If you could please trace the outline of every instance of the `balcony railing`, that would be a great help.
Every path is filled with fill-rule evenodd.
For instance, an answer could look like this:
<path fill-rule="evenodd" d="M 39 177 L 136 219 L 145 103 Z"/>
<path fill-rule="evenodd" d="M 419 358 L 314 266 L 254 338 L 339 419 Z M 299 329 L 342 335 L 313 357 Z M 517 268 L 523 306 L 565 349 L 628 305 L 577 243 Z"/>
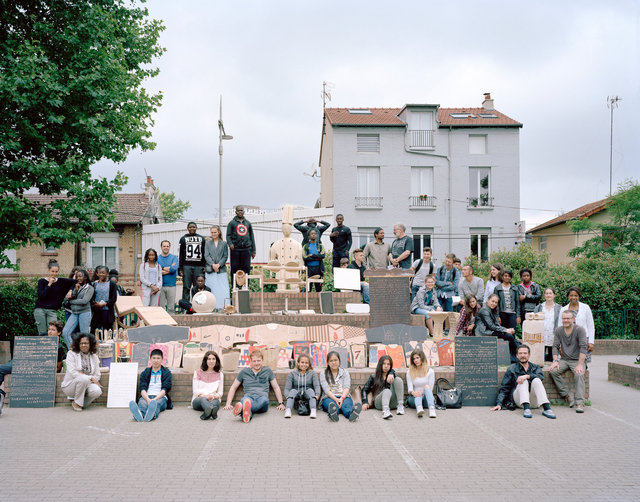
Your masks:
<path fill-rule="evenodd" d="M 493 202 L 494 198 L 487 195 L 482 195 L 479 197 L 471 197 L 467 198 L 468 208 L 493 208 Z"/>
<path fill-rule="evenodd" d="M 436 208 L 436 196 L 419 195 L 414 196 L 409 196 L 409 206 L 413 208 L 414 207 L 419 207 Z"/>
<path fill-rule="evenodd" d="M 434 130 L 408 130 L 407 132 L 408 148 L 434 148 Z"/>
<path fill-rule="evenodd" d="M 383 197 L 355 197 L 355 208 L 382 208 Z"/>

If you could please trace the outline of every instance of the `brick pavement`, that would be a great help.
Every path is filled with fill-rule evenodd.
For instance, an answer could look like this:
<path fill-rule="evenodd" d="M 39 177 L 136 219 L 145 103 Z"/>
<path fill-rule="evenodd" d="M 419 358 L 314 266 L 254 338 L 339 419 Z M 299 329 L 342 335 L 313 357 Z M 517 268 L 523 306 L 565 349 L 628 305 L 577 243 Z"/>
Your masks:
<path fill-rule="evenodd" d="M 50 500 L 326 500 L 333 497 L 342 500 L 420 499 L 425 500 L 509 500 L 516 497 L 576 500 L 588 495 L 591 500 L 637 500 L 640 484 L 637 467 L 640 448 L 640 391 L 607 381 L 607 361 L 631 361 L 633 356 L 595 356 L 591 367 L 591 405 L 582 416 L 565 407 L 554 407 L 559 419 L 553 422 L 542 417 L 537 409 L 532 420 L 524 420 L 519 412 L 491 412 L 484 408 L 440 411 L 437 419 L 418 419 L 412 409 L 404 416 L 383 422 L 376 411 L 366 411 L 357 423 L 330 423 L 322 412 L 317 420 L 295 416 L 289 421 L 273 408 L 247 426 L 225 411 L 217 421 L 200 422 L 197 412 L 182 406 L 162 414 L 158 421 L 147 424 L 134 423 L 127 411 L 94 407 L 78 414 L 65 407 L 41 410 L 5 409 L 0 419 L 0 452 L 3 470 L 0 497 L 3 501 Z"/>

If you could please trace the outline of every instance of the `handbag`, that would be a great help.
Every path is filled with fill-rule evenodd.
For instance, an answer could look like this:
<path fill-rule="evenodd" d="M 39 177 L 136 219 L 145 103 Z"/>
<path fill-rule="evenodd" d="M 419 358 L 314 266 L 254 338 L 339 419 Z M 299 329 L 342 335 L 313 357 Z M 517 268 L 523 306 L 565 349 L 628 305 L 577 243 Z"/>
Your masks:
<path fill-rule="evenodd" d="M 435 386 L 436 394 L 436 398 L 439 405 L 445 408 L 462 408 L 462 394 L 461 389 L 452 386 L 448 380 L 444 378 L 439 378 L 436 382 Z M 442 388 L 441 383 L 445 383 L 449 388 Z"/>
<path fill-rule="evenodd" d="M 297 412 L 299 416 L 310 416 L 310 403 L 308 399 L 305 394 L 301 393 L 298 397 L 297 408 Z"/>

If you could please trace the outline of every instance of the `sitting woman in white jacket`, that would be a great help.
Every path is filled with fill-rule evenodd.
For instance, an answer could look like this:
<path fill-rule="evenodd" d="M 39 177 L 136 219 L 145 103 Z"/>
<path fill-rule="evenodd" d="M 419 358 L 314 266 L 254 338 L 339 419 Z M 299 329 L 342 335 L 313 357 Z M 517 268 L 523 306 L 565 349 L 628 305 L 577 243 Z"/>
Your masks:
<path fill-rule="evenodd" d="M 72 401 L 72 407 L 74 411 L 81 411 L 102 394 L 102 389 L 99 383 L 100 377 L 100 365 L 97 353 L 97 342 L 93 335 L 86 333 L 79 333 L 74 338 L 66 358 L 66 373 L 61 387 L 66 396 Z"/>
<path fill-rule="evenodd" d="M 193 377 L 193 388 L 192 407 L 195 410 L 204 412 L 200 415 L 200 420 L 216 419 L 219 410 L 224 388 L 223 374 L 221 371 L 221 362 L 217 353 L 210 350 L 205 353 L 200 369 L 195 371 Z"/>

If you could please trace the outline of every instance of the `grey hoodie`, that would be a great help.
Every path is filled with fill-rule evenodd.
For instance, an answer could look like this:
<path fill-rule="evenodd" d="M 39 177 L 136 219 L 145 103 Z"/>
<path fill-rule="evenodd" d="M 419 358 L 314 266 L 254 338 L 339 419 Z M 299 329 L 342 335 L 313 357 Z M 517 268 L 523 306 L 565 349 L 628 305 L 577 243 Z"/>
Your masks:
<path fill-rule="evenodd" d="M 77 290 L 73 288 L 71 298 L 69 302 L 72 314 L 79 314 L 89 312 L 91 311 L 91 307 L 90 303 L 94 295 L 94 288 L 89 283 Z"/>
<path fill-rule="evenodd" d="M 311 370 L 307 371 L 302 375 L 297 368 L 294 369 L 288 374 L 284 391 L 284 396 L 288 396 L 290 391 L 295 388 L 299 393 L 303 392 L 307 389 L 313 389 L 316 396 L 320 396 L 320 385 L 318 377 L 315 371 Z"/>

